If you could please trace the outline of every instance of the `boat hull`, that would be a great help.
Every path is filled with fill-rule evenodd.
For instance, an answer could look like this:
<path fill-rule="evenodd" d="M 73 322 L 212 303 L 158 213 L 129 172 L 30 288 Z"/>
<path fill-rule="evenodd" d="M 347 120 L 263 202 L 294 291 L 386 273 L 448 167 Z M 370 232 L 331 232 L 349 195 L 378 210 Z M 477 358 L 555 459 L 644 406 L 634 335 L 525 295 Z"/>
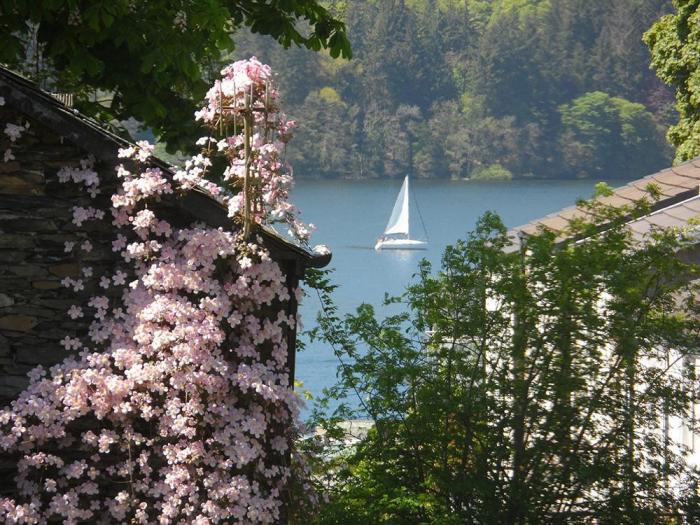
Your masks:
<path fill-rule="evenodd" d="M 427 250 L 427 242 L 418 240 L 404 239 L 387 239 L 381 240 L 380 238 L 375 245 L 374 250 L 387 250 L 391 249 L 396 250 Z"/>

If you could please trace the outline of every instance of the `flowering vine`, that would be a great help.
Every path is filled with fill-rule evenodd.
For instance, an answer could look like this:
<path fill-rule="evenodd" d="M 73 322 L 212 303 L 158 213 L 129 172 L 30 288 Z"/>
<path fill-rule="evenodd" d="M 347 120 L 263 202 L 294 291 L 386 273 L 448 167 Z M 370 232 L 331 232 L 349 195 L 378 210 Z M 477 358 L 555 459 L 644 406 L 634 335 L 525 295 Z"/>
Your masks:
<path fill-rule="evenodd" d="M 11 145 L 12 144 L 16 143 L 30 126 L 28 121 L 23 124 L 21 123 L 6 123 L 3 133 L 9 140 Z M 3 162 L 7 163 L 15 159 L 11 146 L 6 148 L 3 154 Z M 4 97 L 0 97 L 0 106 L 5 106 L 5 101 Z"/>
<path fill-rule="evenodd" d="M 18 455 L 17 498 L 0 498 L 0 519 L 5 523 L 89 522 L 159 524 L 182 523 L 271 524 L 280 519 L 284 493 L 293 477 L 289 462 L 299 402 L 289 386 L 287 333 L 297 323 L 287 306 L 291 299 L 284 273 L 262 245 L 253 225 L 284 221 L 305 242 L 311 230 L 296 219 L 296 210 L 287 200 L 292 178 L 281 154 L 292 124 L 278 110 L 278 94 L 272 85 L 270 68 L 253 59 L 225 67 L 197 117 L 223 137 L 200 140 L 203 150 L 170 180 L 162 170 L 148 163 L 153 147 L 143 142 L 119 151 L 125 162 L 116 169 L 120 187 L 111 199 L 111 209 L 73 207 L 73 223 L 110 219 L 117 231 L 112 246 L 124 263 L 108 275 L 96 275 L 85 266 L 79 279 L 64 278 L 63 285 L 79 292 L 87 279 L 95 279 L 104 293 L 68 310 L 71 319 L 92 318 L 86 338 L 67 335 L 60 344 L 79 353 L 49 370 L 38 367 L 30 373 L 30 386 L 7 408 L 0 411 L 0 450 Z M 224 201 L 239 230 L 226 231 L 199 224 L 180 225 L 162 214 L 157 201 L 174 192 L 190 191 L 203 188 Z M 77 184 L 94 198 L 100 193 L 100 180 L 89 158 L 78 167 L 61 169 L 58 180 Z M 228 159 L 223 188 L 206 180 L 216 152 Z M 92 250 L 91 242 L 68 242 L 64 250 Z"/>
<path fill-rule="evenodd" d="M 291 167 L 282 161 L 282 154 L 286 143 L 291 137 L 291 130 L 296 124 L 279 111 L 279 93 L 271 82 L 272 74 L 270 67 L 254 59 L 235 63 L 222 70 L 222 79 L 216 81 L 206 95 L 207 105 L 195 114 L 196 119 L 206 123 L 224 137 L 219 140 L 213 137 L 203 137 L 197 142 L 204 148 L 202 154 L 192 159 L 176 177 L 188 186 L 200 181 L 211 165 L 209 157 L 215 148 L 228 158 L 229 162 L 222 179 L 238 191 L 233 195 L 226 198 L 230 216 L 242 218 L 245 234 L 249 232 L 252 223 L 280 222 L 288 223 L 292 236 L 307 242 L 315 226 L 303 224 L 295 218 L 298 210 L 287 200 L 292 181 Z"/>

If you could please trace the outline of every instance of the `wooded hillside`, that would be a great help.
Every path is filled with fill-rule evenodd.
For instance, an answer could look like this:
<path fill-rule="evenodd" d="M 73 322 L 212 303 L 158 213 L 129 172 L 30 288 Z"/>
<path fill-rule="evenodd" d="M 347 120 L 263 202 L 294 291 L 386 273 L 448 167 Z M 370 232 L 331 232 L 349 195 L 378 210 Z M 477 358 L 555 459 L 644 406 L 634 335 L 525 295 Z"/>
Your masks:
<path fill-rule="evenodd" d="M 491 178 L 524 177 L 631 177 L 649 173 L 671 162 L 672 154 L 663 134 L 674 118 L 673 93 L 656 79 L 649 67 L 650 57 L 641 37 L 658 17 L 673 10 L 669 1 L 663 0 L 357 0 L 329 2 L 332 12 L 346 22 L 354 53 L 353 60 L 333 60 L 328 54 L 299 49 L 284 50 L 269 37 L 240 33 L 236 34 L 236 57 L 254 54 L 277 69 L 290 115 L 302 123 L 287 152 L 298 176 L 336 178 L 401 177 L 408 172 L 418 177 Z"/>

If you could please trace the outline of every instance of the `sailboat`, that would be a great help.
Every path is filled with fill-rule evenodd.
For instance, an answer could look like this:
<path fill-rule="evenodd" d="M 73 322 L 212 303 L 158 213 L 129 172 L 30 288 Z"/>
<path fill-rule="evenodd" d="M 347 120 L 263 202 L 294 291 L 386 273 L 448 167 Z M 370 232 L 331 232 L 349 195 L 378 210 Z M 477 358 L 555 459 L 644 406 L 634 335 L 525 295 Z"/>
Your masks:
<path fill-rule="evenodd" d="M 413 250 L 418 250 L 427 249 L 427 242 L 423 240 L 411 239 L 410 235 L 409 206 L 410 195 L 409 188 L 409 177 L 406 176 L 398 195 L 389 220 L 383 234 L 377 241 L 375 245 L 375 250 L 390 249 Z"/>

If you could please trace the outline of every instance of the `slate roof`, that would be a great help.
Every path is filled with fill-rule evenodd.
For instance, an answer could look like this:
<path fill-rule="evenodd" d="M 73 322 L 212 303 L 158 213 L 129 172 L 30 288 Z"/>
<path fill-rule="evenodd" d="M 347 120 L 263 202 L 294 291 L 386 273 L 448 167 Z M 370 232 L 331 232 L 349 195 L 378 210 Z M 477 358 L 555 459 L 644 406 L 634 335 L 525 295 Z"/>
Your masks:
<path fill-rule="evenodd" d="M 598 199 L 601 203 L 616 207 L 628 205 L 645 197 L 652 203 L 650 214 L 630 223 L 630 227 L 640 236 L 654 226 L 685 226 L 690 218 L 700 217 L 700 157 L 674 167 L 665 169 L 629 183 L 613 190 L 613 195 Z M 512 229 L 509 233 L 513 242 L 507 251 L 516 251 L 520 245 L 519 236 L 533 234 L 541 227 L 562 233 L 568 226 L 571 219 L 591 216 L 587 211 L 577 206 L 571 206 Z M 652 183 L 660 192 L 661 198 L 654 203 L 646 189 Z"/>
<path fill-rule="evenodd" d="M 700 219 L 700 194 L 686 200 L 657 211 L 629 223 L 628 226 L 633 232 L 635 236 L 640 239 L 655 227 L 667 228 L 672 227 L 682 228 L 688 226 L 689 219 Z"/>
<path fill-rule="evenodd" d="M 129 147 L 133 144 L 106 129 L 96 121 L 67 106 L 29 80 L 0 65 L 0 95 L 4 98 L 6 103 L 31 118 L 41 123 L 61 136 L 77 145 L 107 164 L 118 165 L 117 149 Z M 272 229 L 258 227 L 257 232 L 263 237 L 263 242 L 273 258 L 296 261 L 298 275 L 303 275 L 304 268 L 322 268 L 330 262 L 331 254 L 321 254 L 311 253 L 282 237 Z M 187 193 L 183 198 L 177 199 L 177 204 L 197 219 L 213 227 L 222 227 L 229 230 L 237 228 L 230 219 L 224 204 L 207 191 L 198 188 Z M 147 163 L 160 168 L 170 179 L 174 175 L 173 166 L 156 157 L 150 157 Z"/>

